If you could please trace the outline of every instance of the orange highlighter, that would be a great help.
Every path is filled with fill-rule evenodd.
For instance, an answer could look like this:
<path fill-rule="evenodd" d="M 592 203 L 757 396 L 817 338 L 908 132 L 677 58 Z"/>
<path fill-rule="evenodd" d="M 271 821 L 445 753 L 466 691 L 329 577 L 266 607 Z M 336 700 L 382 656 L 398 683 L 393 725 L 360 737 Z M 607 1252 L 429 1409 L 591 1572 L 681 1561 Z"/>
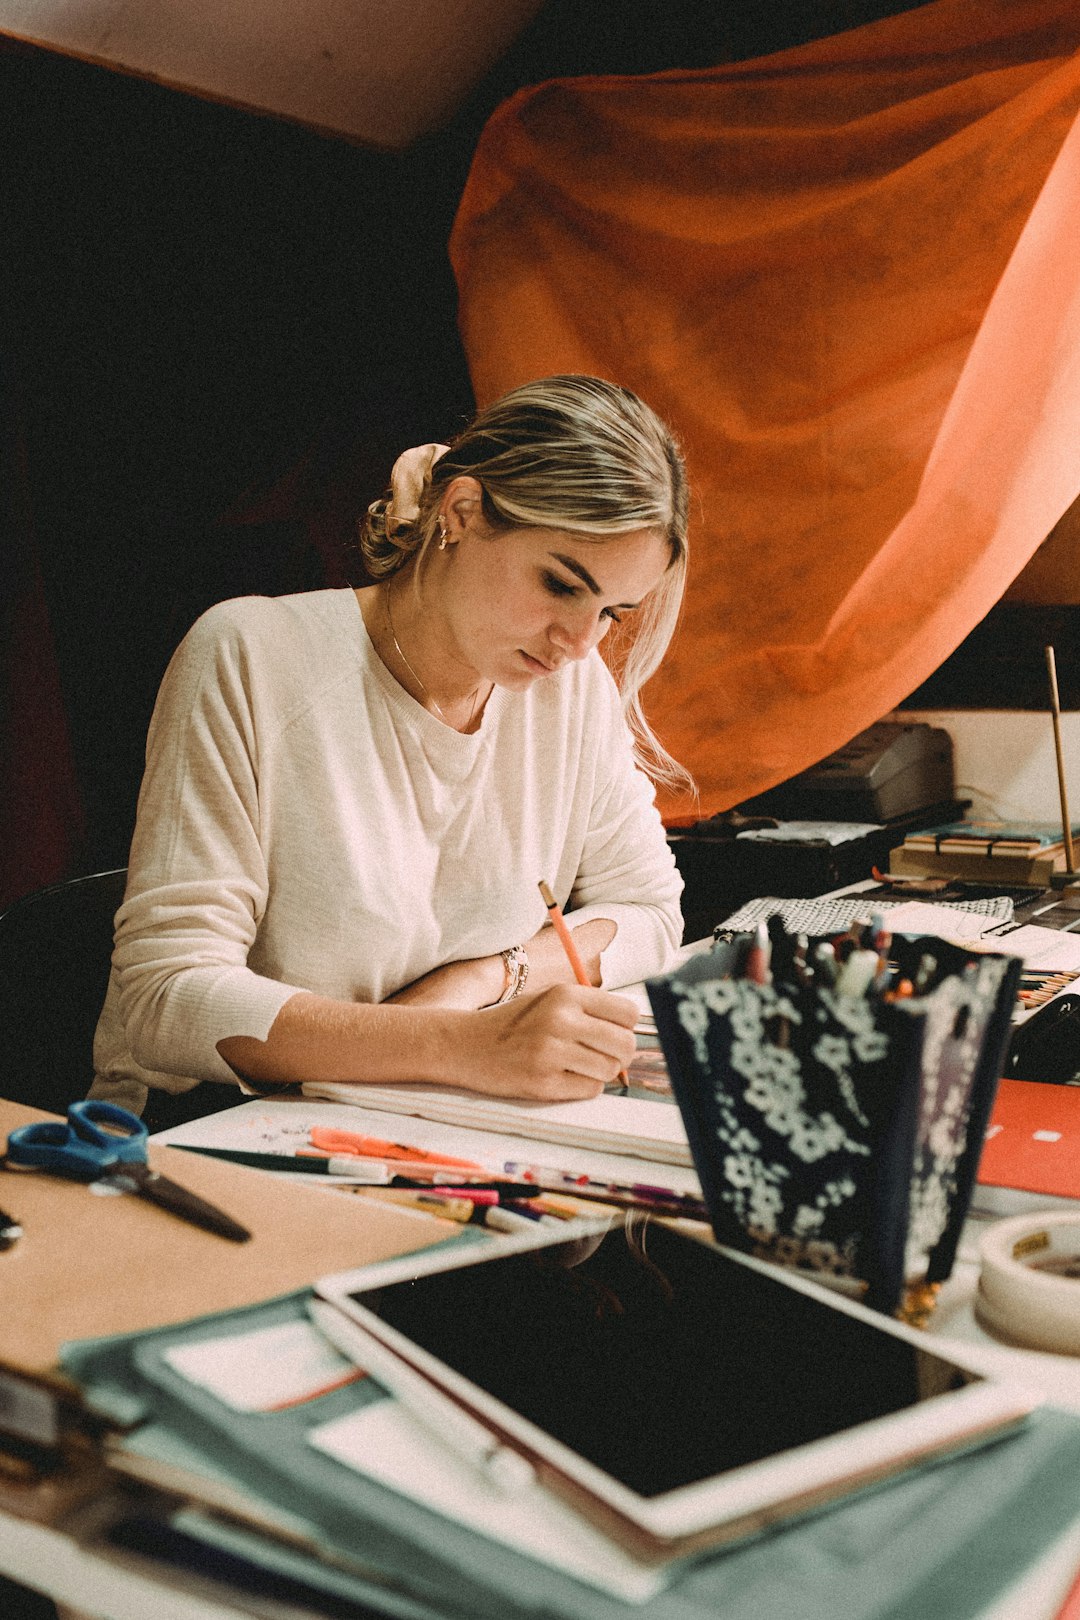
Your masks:
<path fill-rule="evenodd" d="M 309 1135 L 311 1147 L 331 1156 L 351 1156 L 389 1161 L 407 1161 L 411 1164 L 423 1164 L 478 1172 L 485 1168 L 472 1161 L 442 1154 L 403 1144 L 327 1127 L 312 1126 Z"/>

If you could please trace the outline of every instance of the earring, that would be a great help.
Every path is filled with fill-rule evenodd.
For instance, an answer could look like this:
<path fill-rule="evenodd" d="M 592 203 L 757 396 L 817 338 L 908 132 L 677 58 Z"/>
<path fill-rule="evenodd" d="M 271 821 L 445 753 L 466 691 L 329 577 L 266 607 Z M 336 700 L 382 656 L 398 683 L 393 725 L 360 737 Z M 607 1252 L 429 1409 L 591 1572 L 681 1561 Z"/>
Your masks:
<path fill-rule="evenodd" d="M 438 521 L 439 537 L 438 551 L 445 551 L 448 540 L 448 532 L 445 518 L 441 513 Z"/>

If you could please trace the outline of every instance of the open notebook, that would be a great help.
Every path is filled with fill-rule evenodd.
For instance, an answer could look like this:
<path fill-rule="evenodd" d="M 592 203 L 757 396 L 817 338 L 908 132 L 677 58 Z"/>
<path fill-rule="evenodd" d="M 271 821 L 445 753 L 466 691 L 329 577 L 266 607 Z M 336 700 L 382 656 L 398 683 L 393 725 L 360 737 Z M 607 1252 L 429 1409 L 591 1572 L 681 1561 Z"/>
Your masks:
<path fill-rule="evenodd" d="M 638 1052 L 628 1074 L 629 1088 L 612 1089 L 592 1100 L 547 1104 L 481 1095 L 452 1087 L 424 1084 L 355 1085 L 313 1082 L 303 1084 L 302 1095 L 472 1130 L 554 1144 L 564 1147 L 625 1156 L 691 1169 L 693 1162 L 682 1118 L 674 1097 L 657 1037 L 654 1014 L 643 983 L 620 988 L 618 994 L 633 998 L 640 1008 L 636 1028 Z M 682 948 L 675 959 L 680 963 L 705 950 L 711 942 L 706 940 Z"/>

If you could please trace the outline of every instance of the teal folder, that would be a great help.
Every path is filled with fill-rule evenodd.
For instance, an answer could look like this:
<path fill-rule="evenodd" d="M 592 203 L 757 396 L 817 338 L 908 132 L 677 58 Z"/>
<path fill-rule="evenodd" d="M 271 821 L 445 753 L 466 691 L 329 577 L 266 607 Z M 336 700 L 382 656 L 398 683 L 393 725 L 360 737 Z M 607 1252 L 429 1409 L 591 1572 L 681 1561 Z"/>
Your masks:
<path fill-rule="evenodd" d="M 337 1463 L 307 1444 L 305 1431 L 382 1395 L 364 1379 L 286 1411 L 240 1414 L 180 1377 L 162 1357 L 169 1346 L 291 1320 L 303 1315 L 307 1293 L 153 1332 L 67 1345 L 61 1360 L 96 1404 L 130 1422 L 141 1416 L 144 1426 L 134 1439 L 143 1452 L 230 1480 L 343 1563 L 331 1576 L 314 1556 L 237 1533 L 248 1558 L 275 1566 L 278 1580 L 307 1578 L 314 1589 L 332 1588 L 372 1614 L 400 1620 L 568 1620 L 717 1620 L 942 1620 L 974 1620 L 1078 1518 L 1080 1417 L 1042 1408 L 1018 1431 L 976 1451 L 935 1463 L 739 1545 L 678 1566 L 667 1589 L 641 1606 L 623 1602 L 444 1518 Z"/>

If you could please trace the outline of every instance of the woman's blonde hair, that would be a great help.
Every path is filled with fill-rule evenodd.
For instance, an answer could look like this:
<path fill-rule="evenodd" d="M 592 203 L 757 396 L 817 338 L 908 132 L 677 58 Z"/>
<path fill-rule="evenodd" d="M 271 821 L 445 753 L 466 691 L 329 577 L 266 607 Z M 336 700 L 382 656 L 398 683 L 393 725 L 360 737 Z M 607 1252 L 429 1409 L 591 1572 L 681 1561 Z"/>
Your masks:
<path fill-rule="evenodd" d="M 493 528 L 539 527 L 599 538 L 642 529 L 658 530 L 670 547 L 670 563 L 663 577 L 621 635 L 616 627 L 606 644 L 640 765 L 657 781 L 686 788 L 691 779 L 656 739 L 642 711 L 639 692 L 661 662 L 673 635 L 682 600 L 687 568 L 688 487 L 682 455 L 670 431 L 654 412 L 627 389 L 588 375 L 561 375 L 526 383 L 482 411 L 432 465 L 417 498 L 416 514 L 397 514 L 391 495 L 371 505 L 360 529 L 360 549 L 369 578 L 385 579 L 414 558 L 420 564 L 436 537 L 442 492 L 453 478 L 467 474 L 481 484 L 484 517 Z"/>

